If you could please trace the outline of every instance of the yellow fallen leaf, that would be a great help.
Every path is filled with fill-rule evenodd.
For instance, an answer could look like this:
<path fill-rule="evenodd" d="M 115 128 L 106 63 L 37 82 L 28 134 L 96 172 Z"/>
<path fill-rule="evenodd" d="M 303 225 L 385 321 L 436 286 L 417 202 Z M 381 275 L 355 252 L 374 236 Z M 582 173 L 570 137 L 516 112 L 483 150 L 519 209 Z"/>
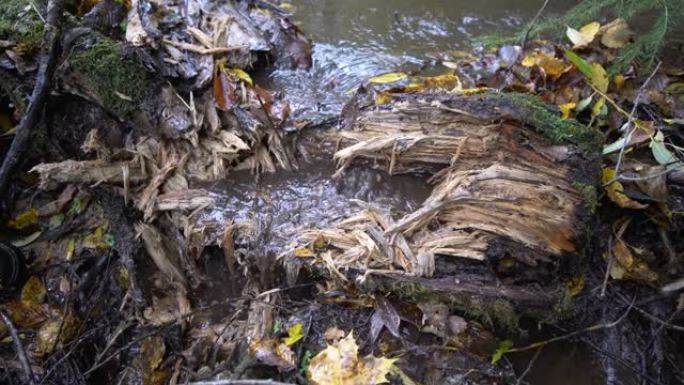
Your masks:
<path fill-rule="evenodd" d="M 613 182 L 604 187 L 605 190 L 609 198 L 620 207 L 632 209 L 643 209 L 649 206 L 633 200 L 624 193 L 624 187 L 619 181 L 615 180 L 615 169 L 608 167 L 602 169 L 602 182 L 604 185 L 612 181 Z"/>
<path fill-rule="evenodd" d="M 437 75 L 439 76 L 429 77 L 425 78 L 424 82 L 425 88 L 434 89 L 443 89 L 448 90 L 461 89 L 461 84 L 460 79 L 455 74 L 450 74 Z"/>
<path fill-rule="evenodd" d="M 310 384 L 315 385 L 356 385 L 360 384 L 369 385 L 381 384 L 387 382 L 386 376 L 394 365 L 395 360 L 382 357 L 378 358 L 369 355 L 363 358 L 358 357 L 358 348 L 351 331 L 348 336 L 330 345 L 311 359 L 307 372 L 307 378 Z"/>
<path fill-rule="evenodd" d="M 624 75 L 618 74 L 617 74 L 613 76 L 613 82 L 617 90 L 621 90 L 624 84 L 626 79 Z"/>
<path fill-rule="evenodd" d="M 471 95 L 483 93 L 491 91 L 491 88 L 487 87 L 476 87 L 472 88 L 468 88 L 460 90 L 459 93 L 465 95 Z"/>
<path fill-rule="evenodd" d="M 538 51 L 527 56 L 522 60 L 521 64 L 526 67 L 538 66 L 543 69 L 548 76 L 556 77 L 562 74 L 568 69 L 569 65 L 565 62 L 547 53 Z"/>
<path fill-rule="evenodd" d="M 604 110 L 604 106 L 606 105 L 606 99 L 602 97 L 597 100 L 597 101 L 592 108 L 592 116 L 594 117 L 598 116 L 602 114 Z"/>
<path fill-rule="evenodd" d="M 70 239 L 67 243 L 65 254 L 65 260 L 70 262 L 73 258 L 75 253 L 76 243 L 74 239 Z"/>
<path fill-rule="evenodd" d="M 141 344 L 141 356 L 146 370 L 151 371 L 159 367 L 165 355 L 165 344 L 163 338 L 159 336 L 151 336 L 144 339 Z"/>
<path fill-rule="evenodd" d="M 592 73 L 591 82 L 597 89 L 603 93 L 607 92 L 610 80 L 606 71 L 600 63 L 592 63 Z"/>
<path fill-rule="evenodd" d="M 294 250 L 294 255 L 295 257 L 306 258 L 314 257 L 315 253 L 310 248 L 306 247 L 299 247 Z"/>
<path fill-rule="evenodd" d="M 22 230 L 37 224 L 39 216 L 37 208 L 32 208 L 22 213 L 15 218 L 8 221 L 7 226 L 14 229 Z"/>
<path fill-rule="evenodd" d="M 569 293 L 573 298 L 581 293 L 585 286 L 585 279 L 583 275 L 579 275 L 572 278 L 566 283 L 566 287 L 568 288 Z"/>
<path fill-rule="evenodd" d="M 376 76 L 369 79 L 368 83 L 381 84 L 393 83 L 407 78 L 409 76 L 405 73 L 401 72 L 397 72 L 393 73 L 388 73 Z"/>
<path fill-rule="evenodd" d="M 579 48 L 584 47 L 591 43 L 595 38 L 600 28 L 600 24 L 597 22 L 591 22 L 582 27 L 579 31 L 570 27 L 567 27 L 566 34 L 567 36 L 574 45 L 573 48 Z"/>
<path fill-rule="evenodd" d="M 401 89 L 402 94 L 403 93 L 419 93 L 424 91 L 425 89 L 425 85 L 424 83 L 412 82 L 406 86 Z"/>
<path fill-rule="evenodd" d="M 562 119 L 569 119 L 571 113 L 575 108 L 578 104 L 574 102 L 570 102 L 560 105 L 559 108 L 562 114 Z"/>
<path fill-rule="evenodd" d="M 283 339 L 283 344 L 284 343 L 288 346 L 292 346 L 303 338 L 303 323 L 296 323 L 288 329 L 288 336 Z"/>
<path fill-rule="evenodd" d="M 389 104 L 392 100 L 392 94 L 388 92 L 382 91 L 378 91 L 375 96 L 375 103 L 376 105 L 380 105 Z"/>
<path fill-rule="evenodd" d="M 22 289 L 21 296 L 21 301 L 24 305 L 28 307 L 37 306 L 43 303 L 45 299 L 47 291 L 41 280 L 36 276 L 31 276 L 24 285 Z"/>
<path fill-rule="evenodd" d="M 224 67 L 224 72 L 228 75 L 232 76 L 239 79 L 243 81 L 250 86 L 253 86 L 253 81 L 249 74 L 245 71 L 239 68 L 232 68 Z"/>
<path fill-rule="evenodd" d="M 105 235 L 103 228 L 98 226 L 92 233 L 84 238 L 81 244 L 84 248 L 91 249 L 95 249 L 106 250 L 109 246 L 106 240 Z"/>
<path fill-rule="evenodd" d="M 294 11 L 294 7 L 293 5 L 289 3 L 284 2 L 279 4 L 279 8 L 280 8 L 284 11 L 288 12 L 292 12 Z"/>
<path fill-rule="evenodd" d="M 600 28 L 601 38 L 601 43 L 608 48 L 622 48 L 630 41 L 634 34 L 627 23 L 624 19 L 618 18 Z"/>

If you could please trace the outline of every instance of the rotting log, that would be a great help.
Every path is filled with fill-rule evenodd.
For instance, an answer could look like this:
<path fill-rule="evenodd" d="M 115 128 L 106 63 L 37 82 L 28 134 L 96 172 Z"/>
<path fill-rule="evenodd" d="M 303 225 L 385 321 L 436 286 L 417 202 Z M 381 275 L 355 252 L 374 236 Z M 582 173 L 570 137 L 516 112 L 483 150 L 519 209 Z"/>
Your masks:
<path fill-rule="evenodd" d="M 302 245 L 294 254 L 300 257 L 315 256 L 314 265 L 325 266 L 330 274 L 344 280 L 367 283 L 373 276 L 371 287 L 410 297 L 417 295 L 445 300 L 466 312 L 487 314 L 486 318 L 510 326 L 507 320 L 519 313 L 554 319 L 567 300 L 566 281 L 576 273 L 593 208 L 598 175 L 601 136 L 586 127 L 564 120 L 533 97 L 514 94 L 484 94 L 473 96 L 436 95 L 406 95 L 390 105 L 348 109 L 355 116 L 344 116 L 345 129 L 326 133 L 327 139 L 339 146 L 334 155 L 340 177 L 346 168 L 360 165 L 381 168 L 390 173 L 429 173 L 434 186 L 431 194 L 419 208 L 402 216 L 392 216 L 388 210 L 365 204 L 361 212 L 342 221 L 333 229 L 308 229 L 301 235 Z"/>

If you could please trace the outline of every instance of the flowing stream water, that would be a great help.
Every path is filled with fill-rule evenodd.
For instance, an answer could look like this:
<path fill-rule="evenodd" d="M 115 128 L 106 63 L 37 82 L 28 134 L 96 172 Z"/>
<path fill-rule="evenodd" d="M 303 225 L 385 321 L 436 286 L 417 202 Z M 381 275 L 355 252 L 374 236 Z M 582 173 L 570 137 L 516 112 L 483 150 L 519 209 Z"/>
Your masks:
<path fill-rule="evenodd" d="M 543 0 L 483 0 L 477 1 L 455 0 L 293 0 L 294 20 L 313 42 L 313 68 L 308 71 L 277 70 L 270 74 L 268 81 L 276 88 L 284 90 L 295 117 L 302 119 L 318 119 L 337 115 L 353 90 L 366 79 L 378 74 L 400 70 L 412 71 L 422 67 L 438 55 L 452 51 L 472 49 L 472 37 L 490 33 L 509 34 L 524 28 L 542 4 Z M 431 191 L 426 179 L 412 176 L 389 176 L 385 173 L 352 167 L 341 179 L 333 179 L 334 167 L 330 160 L 318 159 L 310 164 L 302 164 L 299 171 L 264 175 L 257 179 L 246 173 L 236 173 L 224 181 L 213 185 L 209 188 L 225 197 L 224 204 L 207 214 L 208 219 L 255 220 L 261 233 L 259 253 L 277 253 L 291 241 L 299 228 L 329 225 L 355 210 L 354 200 L 371 201 L 404 210 L 417 206 Z M 545 348 L 526 378 L 527 383 L 534 385 L 591 385 L 605 383 L 595 356 L 580 343 L 562 342 Z M 525 370 L 532 354 L 517 354 L 510 357 L 518 374 Z M 550 3 L 546 11 L 551 14 L 561 12 L 575 1 L 556 1 Z"/>

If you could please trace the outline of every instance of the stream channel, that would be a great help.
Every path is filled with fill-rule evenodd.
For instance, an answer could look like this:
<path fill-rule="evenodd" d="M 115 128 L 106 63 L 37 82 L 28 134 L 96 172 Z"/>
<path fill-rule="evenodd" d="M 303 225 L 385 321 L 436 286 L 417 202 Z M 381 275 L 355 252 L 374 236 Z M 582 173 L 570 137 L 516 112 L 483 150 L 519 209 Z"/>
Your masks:
<path fill-rule="evenodd" d="M 532 19 L 543 1 L 539 0 L 436 0 L 422 1 L 400 0 L 293 0 L 294 20 L 313 42 L 313 67 L 307 71 L 278 70 L 268 75 L 267 81 L 273 88 L 283 90 L 296 119 L 322 120 L 337 115 L 354 90 L 368 78 L 385 72 L 430 70 L 439 72 L 439 67 L 431 64 L 440 54 L 472 49 L 472 37 L 492 33 L 506 34 L 521 30 Z M 356 200 L 369 201 L 405 212 L 416 207 L 429 195 L 431 188 L 426 178 L 414 176 L 390 176 L 386 173 L 359 167 L 348 169 L 340 179 L 333 178 L 334 166 L 330 157 L 301 163 L 299 171 L 262 175 L 257 178 L 247 172 L 237 172 L 225 180 L 205 187 L 223 197 L 223 203 L 204 215 L 206 220 L 226 221 L 250 220 L 256 223 L 259 241 L 256 253 L 279 254 L 293 239 L 299 229 L 329 225 L 357 210 Z M 613 371 L 603 368 L 597 356 L 581 343 L 559 342 L 545 348 L 524 380 L 531 385 L 588 385 L 612 383 L 605 374 Z M 509 357 L 519 375 L 525 370 L 533 354 L 513 354 Z M 558 13 L 571 6 L 575 1 L 552 1 L 546 11 L 550 14 Z M 550 337 L 548 332 L 537 332 L 536 325 L 522 333 L 528 336 L 519 343 Z"/>

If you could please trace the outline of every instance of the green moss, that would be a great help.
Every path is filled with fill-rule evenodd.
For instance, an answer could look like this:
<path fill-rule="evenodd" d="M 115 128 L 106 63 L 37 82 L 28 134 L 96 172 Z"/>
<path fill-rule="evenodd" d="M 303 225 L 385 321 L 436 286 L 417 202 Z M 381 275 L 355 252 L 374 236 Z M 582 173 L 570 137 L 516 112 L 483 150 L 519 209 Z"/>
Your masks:
<path fill-rule="evenodd" d="M 573 120 L 562 119 L 559 111 L 553 108 L 535 96 L 521 93 L 497 93 L 486 96 L 496 100 L 508 109 L 507 113 L 524 123 L 534 127 L 541 134 L 555 144 L 572 144 L 584 151 L 592 153 L 598 153 L 604 141 L 601 133 L 584 125 L 580 124 Z"/>
<path fill-rule="evenodd" d="M 88 49 L 76 53 L 69 59 L 72 71 L 99 100 L 104 108 L 121 117 L 125 116 L 136 109 L 145 99 L 153 85 L 152 76 L 143 66 L 122 56 L 122 44 L 106 37 L 98 37 L 97 41 Z"/>
<path fill-rule="evenodd" d="M 0 4 L 0 39 L 13 41 L 18 43 L 28 50 L 33 50 L 38 48 L 41 44 L 43 31 L 43 23 L 36 10 L 25 1 L 13 0 L 3 0 Z"/>
<path fill-rule="evenodd" d="M 585 209 L 587 210 L 589 214 L 594 214 L 598 205 L 598 194 L 596 190 L 595 186 L 575 181 L 572 185 L 575 189 L 579 191 L 582 196 Z"/>
<path fill-rule="evenodd" d="M 517 330 L 519 318 L 512 304 L 506 300 L 498 299 L 491 301 L 469 296 L 456 296 L 452 294 L 439 292 L 414 283 L 402 282 L 392 282 L 380 288 L 381 291 L 389 292 L 405 300 L 416 303 L 436 301 L 445 303 L 451 310 L 465 315 L 469 319 L 476 320 L 490 328 L 498 328 L 510 332 L 514 332 Z"/>
<path fill-rule="evenodd" d="M 550 318 L 545 321 L 548 323 L 554 323 L 558 321 L 571 315 L 574 309 L 574 298 L 569 289 L 565 289 L 563 293 L 559 302 L 556 306 L 555 309 L 556 318 Z"/>
<path fill-rule="evenodd" d="M 398 296 L 403 299 L 407 300 L 414 303 L 419 303 L 434 297 L 434 292 L 420 285 L 406 282 L 401 283 L 397 282 L 394 282 L 389 285 L 382 287 L 381 290 L 389 292 Z"/>
<path fill-rule="evenodd" d="M 500 299 L 492 301 L 485 300 L 478 298 L 472 298 L 464 300 L 458 301 L 453 301 L 450 305 L 452 309 L 462 313 L 468 318 L 477 320 L 489 328 L 498 328 L 510 332 L 515 332 L 518 327 L 519 318 L 512 304 L 506 300 Z"/>

